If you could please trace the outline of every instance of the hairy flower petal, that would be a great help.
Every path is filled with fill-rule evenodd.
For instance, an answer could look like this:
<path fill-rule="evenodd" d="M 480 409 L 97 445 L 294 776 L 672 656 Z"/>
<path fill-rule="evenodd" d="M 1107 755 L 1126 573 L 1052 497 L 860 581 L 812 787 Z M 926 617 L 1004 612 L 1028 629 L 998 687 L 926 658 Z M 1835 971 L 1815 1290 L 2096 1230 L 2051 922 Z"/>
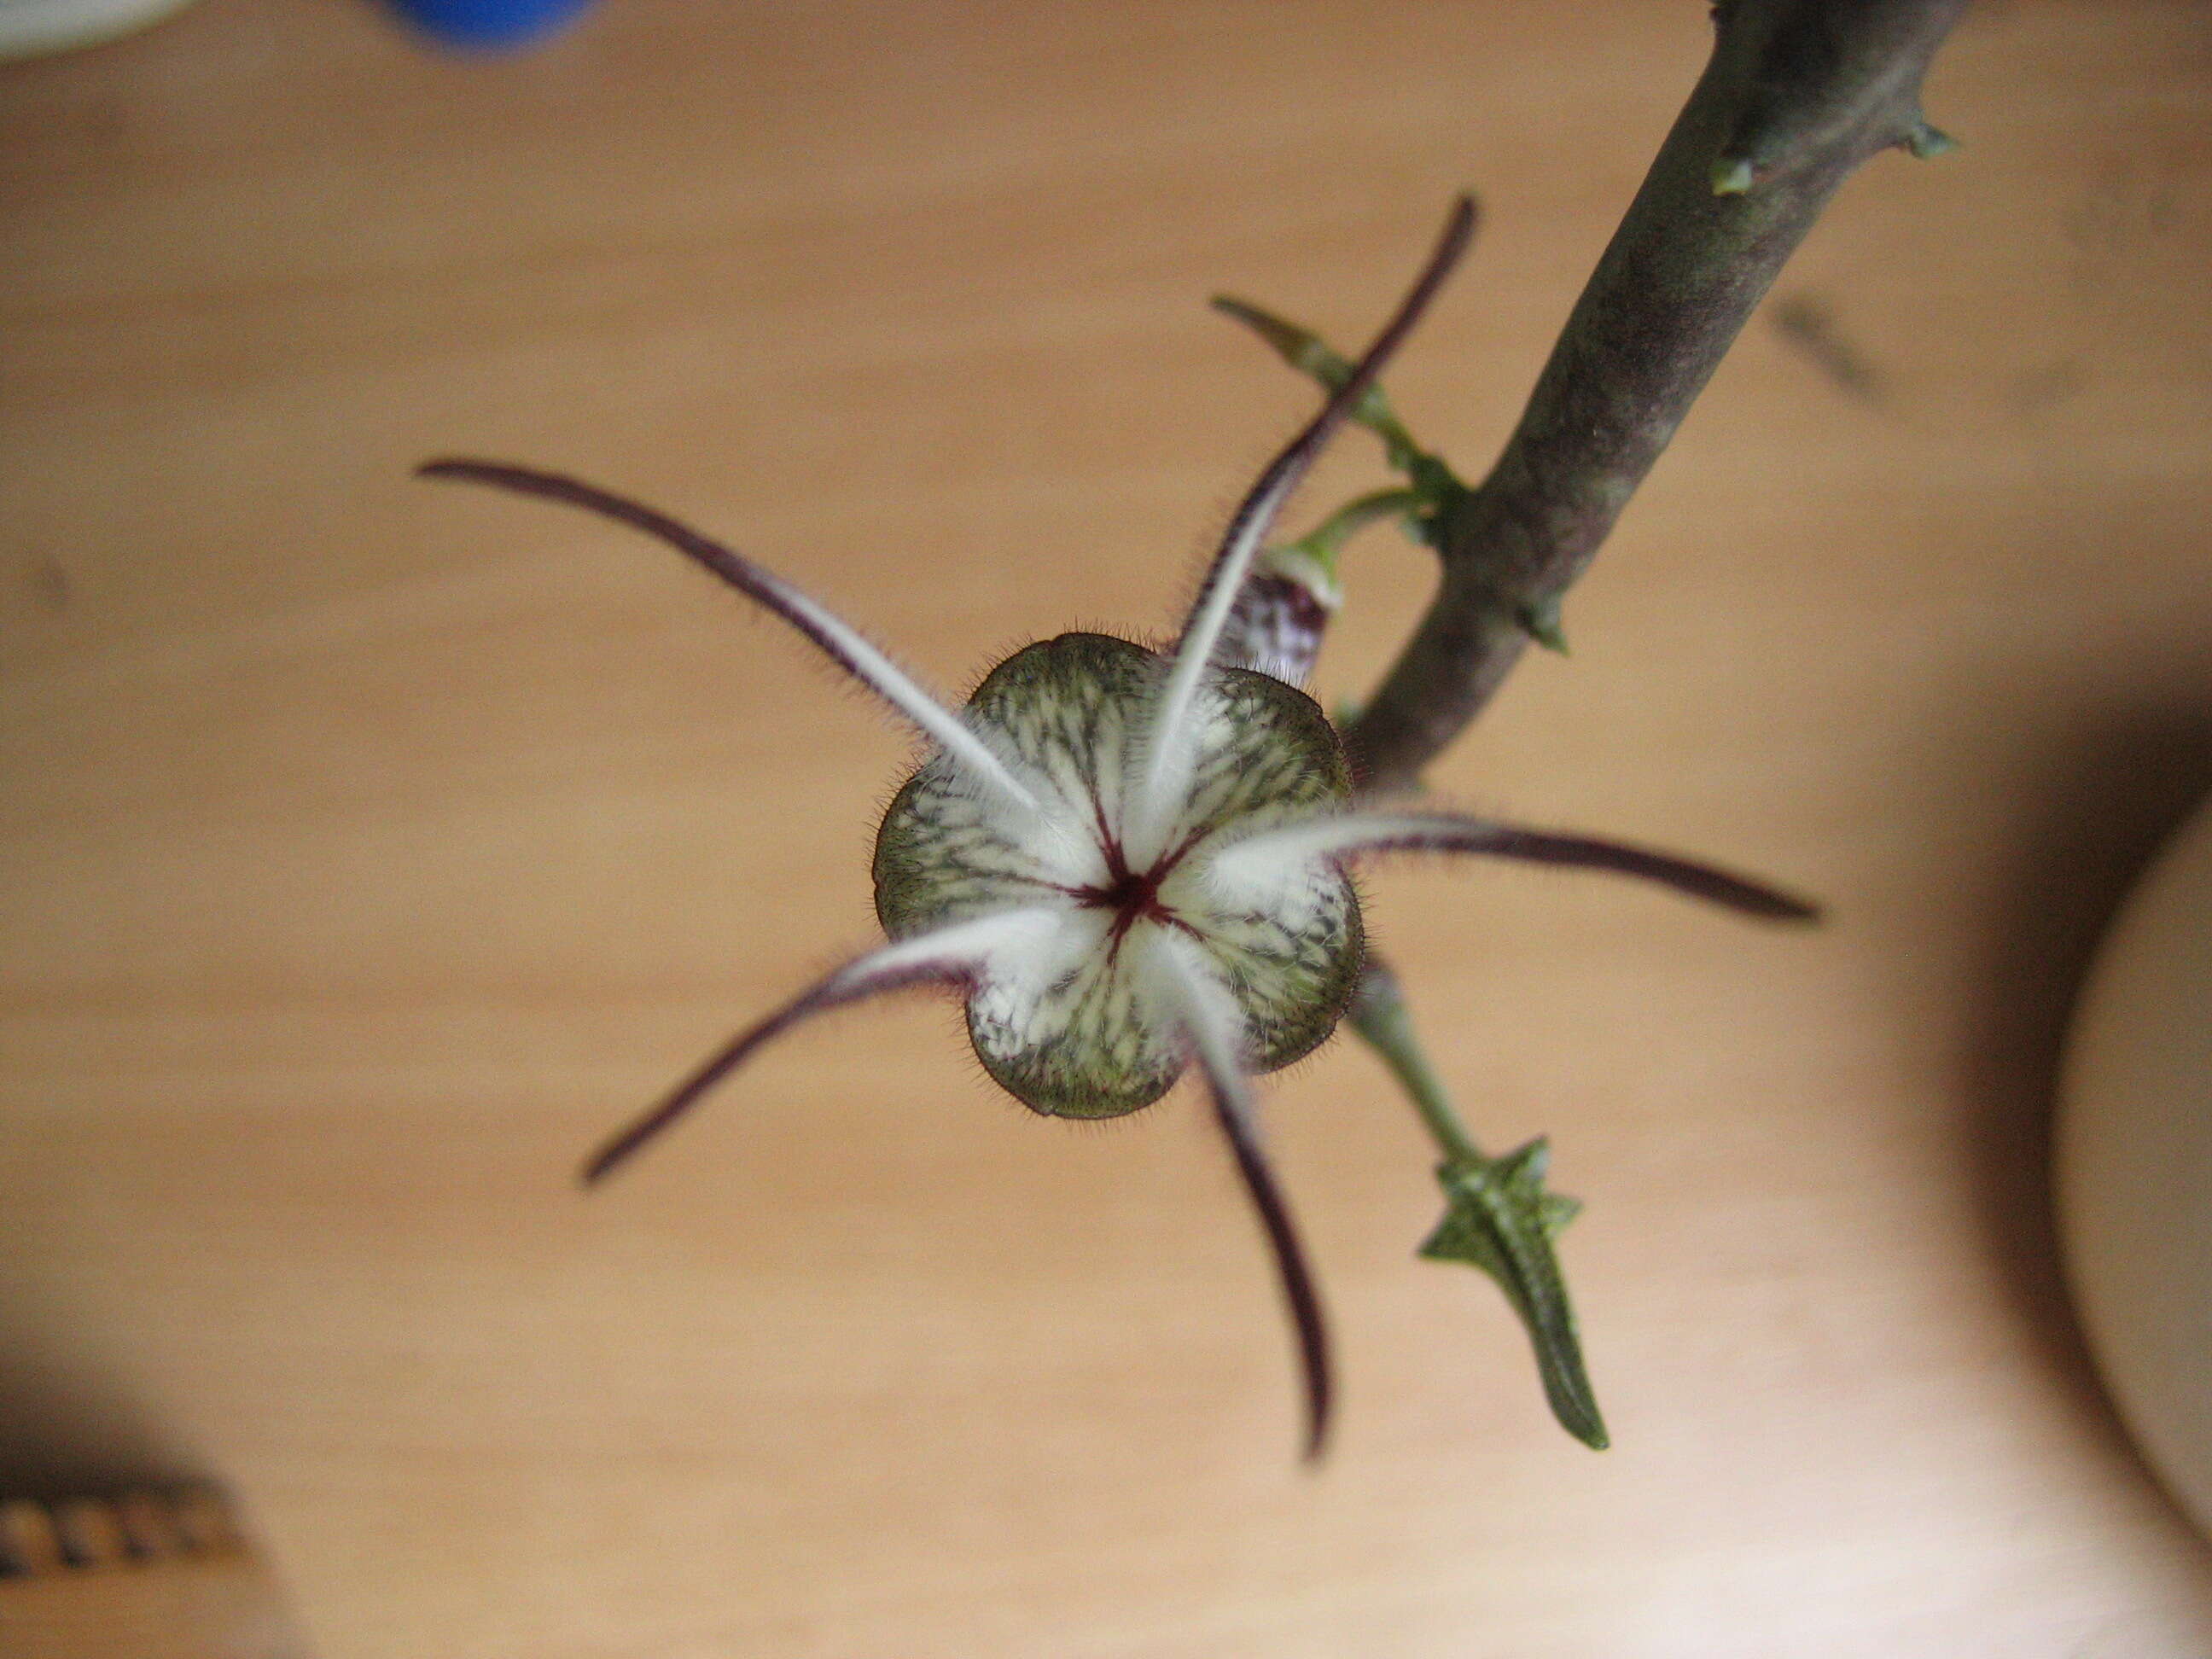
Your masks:
<path fill-rule="evenodd" d="M 1768 885 L 1701 862 L 1608 840 L 1539 830 L 1477 818 L 1445 814 L 1350 812 L 1261 831 L 1227 848 L 1209 867 L 1225 894 L 1239 894 L 1253 884 L 1282 878 L 1284 871 L 1323 860 L 1342 860 L 1400 852 L 1422 851 L 1478 854 L 1550 865 L 1595 869 L 1636 877 L 1764 919 L 1802 921 L 1818 918 L 1818 907 Z"/>
<path fill-rule="evenodd" d="M 967 986 L 991 982 L 1002 962 L 1018 963 L 1053 931 L 1053 917 L 1036 909 L 1018 909 L 971 919 L 901 940 L 848 962 L 726 1044 L 661 1101 L 603 1144 L 583 1167 L 586 1184 L 603 1178 L 678 1120 L 765 1043 L 811 1015 L 836 1006 L 900 988 L 927 983 Z"/>
<path fill-rule="evenodd" d="M 1231 518 L 1220 547 L 1181 629 L 1147 736 L 1146 772 L 1133 830 L 1138 846 L 1149 851 L 1157 826 L 1180 802 L 1191 763 L 1191 706 L 1230 618 L 1250 566 L 1281 508 L 1299 484 L 1332 434 L 1364 398 L 1389 360 L 1431 301 L 1472 239 L 1476 215 L 1471 198 L 1459 198 L 1439 241 L 1417 281 L 1352 372 L 1313 419 L 1261 474 Z"/>
<path fill-rule="evenodd" d="M 416 476 L 436 480 L 471 482 L 575 506 L 630 526 L 668 544 L 787 622 L 820 648 L 828 658 L 897 712 L 939 746 L 967 778 L 1020 805 L 1035 806 L 1034 800 L 1003 763 L 952 712 L 857 629 L 797 587 L 749 558 L 665 514 L 630 499 L 563 475 L 503 463 L 446 458 L 420 465 Z"/>
<path fill-rule="evenodd" d="M 1235 1000 L 1211 974 L 1202 954 L 1190 940 L 1170 935 L 1159 939 L 1160 976 L 1173 1019 L 1179 1023 L 1208 1086 L 1215 1112 L 1267 1237 L 1299 1351 L 1306 1405 L 1305 1457 L 1316 1460 L 1324 1448 L 1331 1419 L 1333 1376 L 1326 1318 L 1291 1212 L 1266 1157 L 1252 1096 L 1245 1078 L 1250 1061 Z"/>

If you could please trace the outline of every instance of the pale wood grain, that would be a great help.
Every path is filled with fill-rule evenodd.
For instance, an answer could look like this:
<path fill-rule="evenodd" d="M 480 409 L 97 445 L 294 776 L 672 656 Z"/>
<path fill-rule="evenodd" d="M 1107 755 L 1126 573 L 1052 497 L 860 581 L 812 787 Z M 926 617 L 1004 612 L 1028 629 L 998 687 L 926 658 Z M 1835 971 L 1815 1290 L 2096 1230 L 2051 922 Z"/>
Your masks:
<path fill-rule="evenodd" d="M 0 1650 L 14 1659 L 305 1659 L 306 1651 L 263 1563 L 248 1553 L 233 1552 L 208 1558 L 77 1570 L 36 1578 L 0 1580 Z"/>
<path fill-rule="evenodd" d="M 302 1639 L 264 1561 L 240 1538 L 227 1504 L 211 1491 L 154 1492 L 142 1489 L 107 1497 L 77 1496 L 49 1502 L 17 1498 L 0 1504 L 0 1652 L 14 1659 L 307 1659 Z M 11 1443 L 49 1425 L 17 1417 L 7 1425 Z"/>
<path fill-rule="evenodd" d="M 1576 658 L 1531 663 L 1437 780 L 1463 799 L 1723 857 L 1831 900 L 1827 932 L 1778 937 L 1600 881 L 1407 868 L 1379 879 L 1374 921 L 1485 1138 L 1553 1133 L 1558 1184 L 1589 1201 L 1565 1245 L 1616 1449 L 1594 1456 L 1548 1423 L 1518 1333 L 1486 1283 L 1410 1256 L 1437 1203 L 1419 1133 L 1365 1056 L 1340 1045 L 1271 1090 L 1269 1114 L 1342 1331 L 1343 1431 L 1322 1474 L 1292 1467 L 1295 1401 L 1265 1268 L 1222 1154 L 1188 1099 L 1098 1132 L 1032 1120 L 981 1087 L 941 1010 L 907 1005 L 796 1036 L 619 1187 L 585 1204 L 568 1176 L 593 1137 L 870 926 L 865 856 L 902 743 L 760 620 L 659 552 L 576 517 L 410 483 L 413 461 L 457 447 L 575 468 L 695 516 L 836 600 L 945 682 L 1060 627 L 1158 627 L 1226 502 L 1308 405 L 1281 368 L 1201 305 L 1226 286 L 1350 336 L 1379 317 L 1456 186 L 1486 197 L 1485 241 L 1393 383 L 1416 428 L 1476 465 L 1497 441 L 1704 52 L 1694 6 L 610 4 L 553 49 L 494 66 L 425 58 L 361 7 L 208 0 L 143 39 L 0 75 L 0 1464 L 33 1474 L 158 1466 L 216 1474 L 241 1494 L 328 1659 L 1323 1656 L 2034 1656 L 2196 1659 L 2212 1650 L 2212 1568 L 2119 1439 L 2069 1334 L 2050 1255 L 2039 1152 L 2056 1040 L 2081 957 L 2131 868 L 2212 776 L 2211 33 L 2192 5 L 2008 3 L 1972 16 L 1937 67 L 1929 110 L 1970 145 L 1941 164 L 1875 163 L 1784 276 L 1873 366 L 1879 397 L 1854 397 L 1763 323 L 1746 337 L 1567 612 Z M 1420 560 L 1382 542 L 1358 557 L 1323 694 L 1357 692 L 1419 604 Z"/>

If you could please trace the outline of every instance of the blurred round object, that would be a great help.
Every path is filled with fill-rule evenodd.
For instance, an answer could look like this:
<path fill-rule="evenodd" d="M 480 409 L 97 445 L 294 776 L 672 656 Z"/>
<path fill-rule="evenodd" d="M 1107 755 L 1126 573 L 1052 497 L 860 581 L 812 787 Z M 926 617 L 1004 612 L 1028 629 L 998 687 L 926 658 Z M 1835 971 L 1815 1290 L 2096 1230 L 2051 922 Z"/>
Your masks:
<path fill-rule="evenodd" d="M 2212 1534 L 2212 802 L 2170 843 L 2127 902 L 2098 955 L 2076 1017 L 2064 1073 L 2056 1154 L 2060 1230 L 2081 1323 L 2119 1413 L 2166 1486 L 2203 1529 Z"/>
<path fill-rule="evenodd" d="M 97 43 L 136 30 L 182 8 L 190 0 L 0 0 L 0 61 L 32 57 Z"/>
<path fill-rule="evenodd" d="M 591 0 L 389 0 L 393 8 L 430 34 L 447 43 L 477 49 L 496 49 L 523 46 L 558 30 L 583 11 Z"/>

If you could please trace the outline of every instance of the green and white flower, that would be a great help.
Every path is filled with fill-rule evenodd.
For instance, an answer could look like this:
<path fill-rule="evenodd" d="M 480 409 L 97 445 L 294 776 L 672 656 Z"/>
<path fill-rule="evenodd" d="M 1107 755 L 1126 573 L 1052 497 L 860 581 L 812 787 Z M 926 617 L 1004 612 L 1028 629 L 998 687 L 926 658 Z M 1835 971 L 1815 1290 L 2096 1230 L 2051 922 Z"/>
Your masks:
<path fill-rule="evenodd" d="M 1358 860 L 1402 849 L 1483 854 L 1636 874 L 1759 915 L 1798 915 L 1795 901 L 1709 867 L 1616 844 L 1445 813 L 1362 807 L 1342 742 L 1320 708 L 1284 674 L 1304 675 L 1333 599 L 1279 563 L 1257 564 L 1273 521 L 1329 435 L 1359 404 L 1462 251 L 1472 221 L 1464 204 L 1419 281 L 1348 379 L 1261 477 L 1236 513 L 1196 599 L 1165 650 L 1093 633 L 1066 634 L 1024 647 L 991 670 L 961 710 L 947 707 L 855 629 L 750 559 L 649 507 L 562 476 L 495 463 L 441 459 L 422 471 L 572 503 L 671 544 L 793 627 L 915 727 L 931 749 L 884 813 L 874 855 L 875 901 L 887 942 L 849 961 L 740 1034 L 591 1158 L 586 1178 L 599 1179 L 679 1118 L 764 1043 L 817 1012 L 899 988 L 933 984 L 960 992 L 975 1051 L 991 1077 L 1035 1111 L 1076 1119 L 1121 1115 L 1152 1104 L 1195 1067 L 1271 1243 L 1302 1357 L 1310 1455 L 1328 1431 L 1330 1372 L 1322 1312 L 1290 1212 L 1265 1158 L 1249 1080 L 1307 1055 L 1332 1035 L 1358 984 L 1366 957 L 1358 896 L 1348 871 Z"/>

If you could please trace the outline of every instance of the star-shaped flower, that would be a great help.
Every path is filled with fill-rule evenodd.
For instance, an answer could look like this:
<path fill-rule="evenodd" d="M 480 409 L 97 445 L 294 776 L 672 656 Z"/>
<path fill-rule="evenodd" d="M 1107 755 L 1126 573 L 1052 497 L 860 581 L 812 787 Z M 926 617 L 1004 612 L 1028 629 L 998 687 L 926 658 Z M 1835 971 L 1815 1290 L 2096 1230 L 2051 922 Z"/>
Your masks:
<path fill-rule="evenodd" d="M 817 1012 L 902 988 L 931 984 L 960 991 L 975 1051 L 993 1079 L 1035 1111 L 1068 1118 L 1120 1116 L 1152 1104 L 1195 1066 L 1272 1247 L 1302 1358 L 1309 1456 L 1321 1449 L 1329 1422 L 1330 1370 L 1323 1315 L 1291 1217 L 1264 1154 L 1249 1079 L 1309 1054 L 1334 1031 L 1361 978 L 1365 947 L 1352 864 L 1390 851 L 1472 853 L 1631 873 L 1763 916 L 1802 915 L 1796 901 L 1710 867 L 1639 849 L 1439 811 L 1363 807 L 1340 738 L 1320 708 L 1284 674 L 1303 676 L 1318 628 L 1312 591 L 1259 558 L 1275 518 L 1332 433 L 1357 409 L 1468 243 L 1474 212 L 1462 200 L 1419 282 L 1322 410 L 1265 470 L 1236 512 L 1194 602 L 1164 651 L 1101 634 L 1066 634 L 1026 647 L 995 666 L 959 711 L 932 695 L 857 629 L 751 560 L 649 507 L 565 477 L 491 462 L 440 459 L 420 471 L 567 502 L 601 514 L 669 544 L 788 623 L 916 728 L 930 749 L 885 812 L 873 857 L 877 908 L 888 942 L 842 965 L 737 1036 L 589 1160 L 586 1179 L 601 1178 L 684 1114 L 764 1043 Z"/>

